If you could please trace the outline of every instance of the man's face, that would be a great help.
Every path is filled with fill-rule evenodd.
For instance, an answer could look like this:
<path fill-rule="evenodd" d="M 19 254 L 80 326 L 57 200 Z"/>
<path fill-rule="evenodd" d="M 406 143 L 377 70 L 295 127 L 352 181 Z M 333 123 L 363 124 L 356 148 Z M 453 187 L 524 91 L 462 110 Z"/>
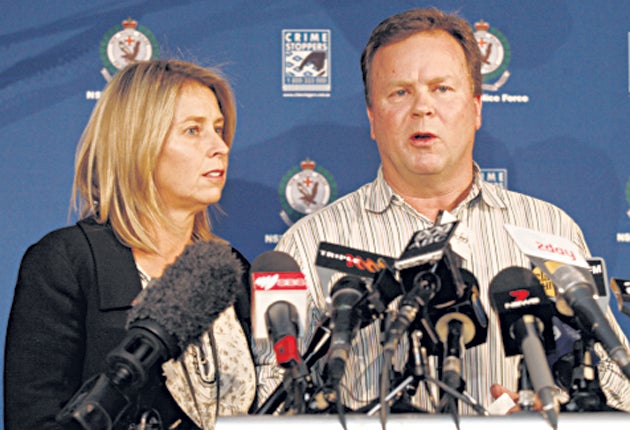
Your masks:
<path fill-rule="evenodd" d="M 381 48 L 375 53 L 369 77 L 371 85 L 371 106 L 367 109 L 372 138 L 376 140 L 382 161 L 385 177 L 395 189 L 408 190 L 421 180 L 449 181 L 461 173 L 472 171 L 472 153 L 475 133 L 481 125 L 481 97 L 474 97 L 463 50 L 453 37 L 442 31 L 418 33 L 403 40 Z"/>

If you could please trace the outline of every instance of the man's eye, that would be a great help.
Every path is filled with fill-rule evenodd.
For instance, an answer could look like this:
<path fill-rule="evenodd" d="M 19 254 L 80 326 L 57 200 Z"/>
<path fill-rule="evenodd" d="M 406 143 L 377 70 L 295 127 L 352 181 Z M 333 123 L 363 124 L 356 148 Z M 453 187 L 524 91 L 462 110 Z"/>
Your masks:
<path fill-rule="evenodd" d="M 218 135 L 223 136 L 224 132 L 224 128 L 222 127 L 215 127 L 215 131 Z"/>
<path fill-rule="evenodd" d="M 452 89 L 449 86 L 445 85 L 439 85 L 436 89 L 438 92 L 445 93 L 450 91 Z"/>
<path fill-rule="evenodd" d="M 394 90 L 390 93 L 389 98 L 396 99 L 405 97 L 408 93 L 409 92 L 405 89 L 397 89 L 395 90 Z"/>

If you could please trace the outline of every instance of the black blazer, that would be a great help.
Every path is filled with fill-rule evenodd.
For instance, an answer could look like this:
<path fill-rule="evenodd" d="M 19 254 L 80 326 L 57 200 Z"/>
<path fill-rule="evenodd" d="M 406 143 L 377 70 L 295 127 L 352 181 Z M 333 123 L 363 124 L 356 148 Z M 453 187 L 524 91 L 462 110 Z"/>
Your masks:
<path fill-rule="evenodd" d="M 5 351 L 4 386 L 4 416 L 5 430 L 60 429 L 55 422 L 55 416 L 87 379 L 105 370 L 105 356 L 120 343 L 126 334 L 125 326 L 131 303 L 141 290 L 141 283 L 131 250 L 119 242 L 109 226 L 98 224 L 94 219 L 86 219 L 73 226 L 53 231 L 29 248 L 22 259 L 8 324 Z M 179 418 L 183 424 L 177 429 L 196 428 L 180 409 L 167 391 L 161 373 L 158 369 L 129 413 L 116 428 L 126 428 L 126 421 L 136 420 L 134 413 L 152 407 L 161 413 L 166 427 Z M 248 262 L 241 254 L 235 251 L 244 264 L 243 284 L 244 288 L 235 304 L 235 309 L 248 336 L 250 336 Z"/>

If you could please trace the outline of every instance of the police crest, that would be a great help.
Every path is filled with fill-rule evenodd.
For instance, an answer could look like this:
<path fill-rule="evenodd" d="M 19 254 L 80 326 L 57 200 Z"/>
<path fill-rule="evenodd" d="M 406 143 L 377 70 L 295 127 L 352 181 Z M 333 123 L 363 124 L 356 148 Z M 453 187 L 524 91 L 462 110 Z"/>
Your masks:
<path fill-rule="evenodd" d="M 511 51 L 509 43 L 503 34 L 495 28 L 490 28 L 490 24 L 480 19 L 474 26 L 475 30 L 474 34 L 482 54 L 482 65 L 481 69 L 484 80 L 483 90 L 496 91 L 505 84 L 510 76 L 510 72 L 507 69 L 511 59 Z"/>
<path fill-rule="evenodd" d="M 337 195 L 337 186 L 335 181 L 331 174 L 320 166 L 316 166 L 315 162 L 308 158 L 301 162 L 299 167 L 295 167 L 287 172 L 283 177 L 280 183 L 278 191 L 281 204 L 283 208 L 280 215 L 286 224 L 290 226 L 294 222 L 305 215 L 312 213 L 328 204 L 336 199 Z"/>
<path fill-rule="evenodd" d="M 121 25 L 117 25 L 108 30 L 101 40 L 100 47 L 100 54 L 104 67 L 101 72 L 105 79 L 109 81 L 113 75 L 130 63 L 134 61 L 139 61 L 157 58 L 159 54 L 159 47 L 153 34 L 143 26 L 139 26 L 137 22 L 130 17 L 123 21 Z"/>

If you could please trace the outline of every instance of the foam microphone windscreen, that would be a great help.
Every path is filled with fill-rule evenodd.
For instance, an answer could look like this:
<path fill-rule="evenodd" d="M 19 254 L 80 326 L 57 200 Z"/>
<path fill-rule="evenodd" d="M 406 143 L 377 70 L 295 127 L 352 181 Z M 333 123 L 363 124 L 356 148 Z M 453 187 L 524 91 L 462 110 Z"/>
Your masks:
<path fill-rule="evenodd" d="M 238 288 L 242 288 L 241 281 L 243 267 L 230 246 L 224 243 L 215 241 L 200 241 L 186 247 L 176 261 L 165 269 L 161 277 L 152 280 L 136 299 L 136 305 L 129 311 L 127 323 L 129 329 L 143 320 L 154 320 L 171 335 L 176 337 L 178 345 L 182 350 L 207 330 L 212 322 L 228 307 L 234 303 Z"/>

